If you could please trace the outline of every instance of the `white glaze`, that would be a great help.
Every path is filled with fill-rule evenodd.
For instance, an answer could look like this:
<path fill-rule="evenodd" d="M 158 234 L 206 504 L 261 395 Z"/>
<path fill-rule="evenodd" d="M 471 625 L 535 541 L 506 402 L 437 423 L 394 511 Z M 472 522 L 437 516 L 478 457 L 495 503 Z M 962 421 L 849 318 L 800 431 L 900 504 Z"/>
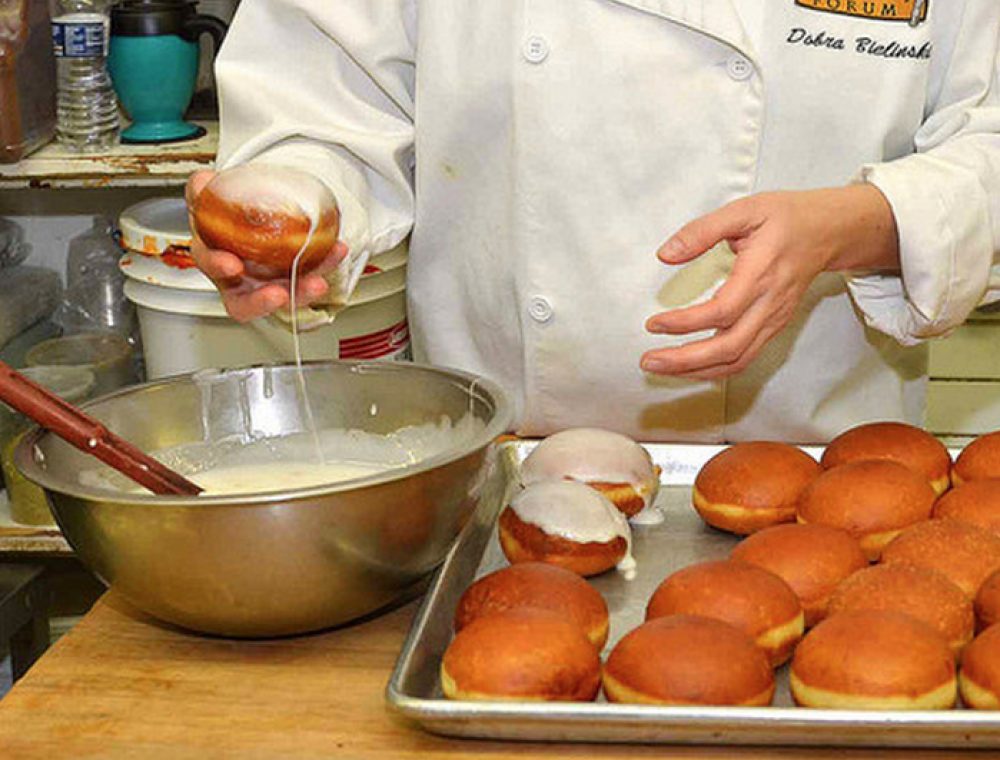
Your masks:
<path fill-rule="evenodd" d="M 550 480 L 535 483 L 523 489 L 512 499 L 510 507 L 522 522 L 534 525 L 547 534 L 578 543 L 607 543 L 620 537 L 625 539 L 627 547 L 626 554 L 618 567 L 627 577 L 634 576 L 635 563 L 631 550 L 632 537 L 627 519 L 604 495 L 581 483 L 565 480 Z"/>
<path fill-rule="evenodd" d="M 297 378 L 297 382 L 305 409 L 307 425 L 314 441 L 317 462 L 324 463 L 322 448 L 320 444 L 318 431 L 308 394 L 304 373 L 302 367 L 302 356 L 299 325 L 299 314 L 297 306 L 297 292 L 300 262 L 303 255 L 311 242 L 318 223 L 318 214 L 309 215 L 310 225 L 305 240 L 293 259 L 289 286 L 290 294 L 290 303 L 291 323 Z"/>
<path fill-rule="evenodd" d="M 641 445 L 624 435 L 597 428 L 576 428 L 558 432 L 541 441 L 521 465 L 521 483 L 525 486 L 548 480 L 567 478 L 581 482 L 623 483 L 632 486 L 644 499 L 644 512 L 648 512 L 658 490 L 658 479 L 651 457 Z"/>
<path fill-rule="evenodd" d="M 204 489 L 203 496 L 264 493 L 331 484 L 362 477 L 387 470 L 389 466 L 363 462 L 346 462 L 340 461 L 321 464 L 309 462 L 277 462 L 265 464 L 240 465 L 210 469 L 193 476 L 194 481 Z"/>
<path fill-rule="evenodd" d="M 286 167 L 258 163 L 240 165 L 225 170 L 214 177 L 209 186 L 210 190 L 223 199 L 234 204 L 258 208 L 264 211 L 281 213 L 290 216 L 304 216 L 314 223 L 325 212 L 333 209 L 336 203 L 332 193 L 317 177 L 303 171 Z"/>

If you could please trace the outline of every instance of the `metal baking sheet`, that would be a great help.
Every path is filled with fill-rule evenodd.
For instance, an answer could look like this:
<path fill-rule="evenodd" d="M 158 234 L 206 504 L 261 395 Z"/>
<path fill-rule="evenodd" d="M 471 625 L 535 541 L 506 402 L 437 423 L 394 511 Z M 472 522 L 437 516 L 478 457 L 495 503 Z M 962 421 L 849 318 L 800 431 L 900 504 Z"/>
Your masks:
<path fill-rule="evenodd" d="M 651 743 L 1000 748 L 1000 712 L 963 710 L 912 712 L 880 712 L 795 708 L 788 689 L 787 664 L 777 672 L 778 687 L 773 706 L 762 708 L 704 707 L 666 707 L 612 704 L 602 701 L 591 703 L 480 702 L 445 700 L 438 680 L 440 660 L 452 636 L 452 620 L 459 597 L 473 580 L 506 564 L 496 537 L 495 520 L 514 487 L 516 468 L 535 443 L 520 441 L 503 444 L 476 516 L 460 537 L 434 581 L 413 624 L 387 688 L 388 704 L 430 732 L 461 737 L 572 742 L 622 742 Z M 646 602 L 660 581 L 671 572 L 694 562 L 725 557 L 738 539 L 706 527 L 690 506 L 690 486 L 698 470 L 721 446 L 646 445 L 662 472 L 662 489 L 657 504 L 666 517 L 658 526 L 634 526 L 634 551 L 638 564 L 636 579 L 627 581 L 613 571 L 589 580 L 606 598 L 611 615 L 610 636 L 602 660 L 623 635 L 643 621 Z"/>

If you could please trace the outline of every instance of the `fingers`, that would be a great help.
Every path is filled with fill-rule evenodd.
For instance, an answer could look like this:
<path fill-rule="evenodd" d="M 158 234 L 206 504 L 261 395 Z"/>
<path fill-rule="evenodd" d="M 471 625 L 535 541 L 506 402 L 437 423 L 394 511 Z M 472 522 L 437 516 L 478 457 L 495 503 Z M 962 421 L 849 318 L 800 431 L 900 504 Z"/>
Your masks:
<path fill-rule="evenodd" d="M 657 314 L 647 320 L 646 331 L 656 334 L 687 334 L 708 329 L 721 329 L 731 327 L 746 310 L 753 299 L 752 289 L 755 284 L 744 278 L 731 277 L 719 289 L 713 297 L 706 302 Z"/>
<path fill-rule="evenodd" d="M 247 322 L 270 314 L 287 305 L 290 299 L 287 289 L 275 283 L 271 283 L 262 286 L 250 285 L 244 285 L 220 290 L 224 305 L 232 318 L 239 322 Z"/>
<path fill-rule="evenodd" d="M 316 273 L 311 273 L 300 278 L 297 283 L 296 290 L 297 298 L 296 307 L 304 307 L 324 297 L 329 291 L 329 286 L 325 278 Z"/>
<path fill-rule="evenodd" d="M 334 248 L 326 258 L 317 266 L 313 269 L 313 273 L 322 275 L 333 271 L 339 267 L 348 254 L 348 247 L 342 242 L 338 241 Z"/>
<path fill-rule="evenodd" d="M 185 200 L 188 207 L 190 209 L 194 200 L 200 193 L 205 186 L 216 176 L 216 172 L 209 170 L 200 170 L 193 173 L 189 178 L 185 188 Z"/>
<path fill-rule="evenodd" d="M 728 204 L 685 225 L 663 244 L 657 252 L 658 259 L 667 264 L 680 264 L 688 262 L 703 254 L 722 241 L 744 237 L 754 230 L 760 223 L 756 211 L 756 204 L 753 198 L 746 198 Z"/>
<path fill-rule="evenodd" d="M 237 284 L 242 278 L 245 272 L 244 261 L 234 254 L 225 251 L 209 249 L 198 241 L 192 246 L 191 254 L 196 264 L 220 289 Z"/>
<path fill-rule="evenodd" d="M 674 376 L 683 376 L 723 365 L 735 367 L 744 359 L 748 363 L 751 357 L 745 357 L 749 348 L 765 330 L 770 314 L 770 308 L 767 301 L 762 299 L 754 303 L 732 327 L 721 329 L 711 337 L 691 342 L 680 346 L 649 351 L 642 357 L 641 366 L 645 371 Z"/>

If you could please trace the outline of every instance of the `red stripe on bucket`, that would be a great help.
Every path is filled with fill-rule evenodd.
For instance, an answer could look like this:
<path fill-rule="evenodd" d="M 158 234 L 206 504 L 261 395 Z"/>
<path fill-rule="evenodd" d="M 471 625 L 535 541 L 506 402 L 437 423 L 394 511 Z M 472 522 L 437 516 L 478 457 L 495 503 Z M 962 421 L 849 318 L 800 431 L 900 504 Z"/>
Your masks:
<path fill-rule="evenodd" d="M 404 319 L 398 323 L 382 330 L 341 340 L 339 346 L 339 359 L 374 359 L 399 352 L 409 344 L 408 322 Z"/>

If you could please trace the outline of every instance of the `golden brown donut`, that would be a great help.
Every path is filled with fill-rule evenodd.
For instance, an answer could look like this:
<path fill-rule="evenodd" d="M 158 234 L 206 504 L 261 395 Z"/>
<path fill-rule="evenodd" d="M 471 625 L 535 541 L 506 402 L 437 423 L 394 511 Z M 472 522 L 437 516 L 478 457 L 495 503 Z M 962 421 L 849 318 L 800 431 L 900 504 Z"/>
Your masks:
<path fill-rule="evenodd" d="M 957 486 L 964 482 L 992 478 L 1000 478 L 1000 431 L 979 436 L 963 449 L 957 458 L 952 473 L 952 483 Z"/>
<path fill-rule="evenodd" d="M 781 578 L 761 568 L 740 562 L 724 561 L 709 561 L 688 566 L 671 574 L 658 586 L 647 605 L 646 620 L 677 614 L 697 615 L 718 619 L 735 626 L 750 636 L 765 653 L 773 666 L 778 666 L 789 658 L 804 629 L 804 616 L 797 596 Z"/>
<path fill-rule="evenodd" d="M 596 696 L 600 685 L 600 658 L 597 650 L 578 626 L 552 612 L 533 608 L 517 608 L 482 617 L 472 622 L 457 633 L 443 656 L 440 673 L 443 693 L 450 699 L 475 700 L 592 701 Z"/>
<path fill-rule="evenodd" d="M 803 493 L 798 506 L 798 522 L 825 524 L 845 530 L 859 540 L 862 549 L 869 560 L 876 560 L 885 546 L 905 528 L 929 518 L 935 499 L 935 492 L 924 478 L 901 464 L 888 460 L 864 460 L 845 464 L 823 472 Z"/>
<path fill-rule="evenodd" d="M 933 436 L 920 428 L 900 422 L 876 422 L 858 426 L 844 432 L 832 440 L 824 451 L 820 462 L 824 469 L 830 469 L 848 462 L 872 459 L 882 459 L 894 461 L 923 474 L 938 495 L 948 489 L 950 482 L 951 458 L 947 448 Z"/>
<path fill-rule="evenodd" d="M 904 562 L 937 570 L 962 589 L 970 599 L 974 599 L 982 583 L 994 572 L 1000 569 L 1000 538 L 976 526 L 950 519 L 938 519 L 919 524 L 905 530 L 882 553 L 882 563 Z"/>
<path fill-rule="evenodd" d="M 790 672 L 790 686 L 795 703 L 805 707 L 862 710 L 920 710 L 951 709 L 956 701 L 957 687 L 954 656 L 945 639 L 928 624 L 899 612 L 863 610 L 832 614 L 808 633 L 796 649 Z"/>
<path fill-rule="evenodd" d="M 625 516 L 599 492 L 583 484 L 566 480 L 540 482 L 524 488 L 501 513 L 498 523 L 498 533 L 503 553 L 512 564 L 528 561 L 539 561 L 560 566 L 584 576 L 596 575 L 619 565 L 627 574 L 630 570 L 630 530 Z"/>
<path fill-rule="evenodd" d="M 692 615 L 674 615 L 648 621 L 623 637 L 611 652 L 604 667 L 602 677 L 605 694 L 609 702 L 666 705 L 710 705 L 763 706 L 771 704 L 775 687 L 773 672 L 765 655 L 744 632 L 721 621 Z"/>
<path fill-rule="evenodd" d="M 247 273 L 261 277 L 289 276 L 295 256 L 302 250 L 299 272 L 307 272 L 321 262 L 332 252 L 338 241 L 340 218 L 338 207 L 331 191 L 312 175 L 290 168 L 257 164 L 236 167 L 220 172 L 203 188 L 192 204 L 191 214 L 194 230 L 208 248 L 229 251 L 248 262 Z"/>
<path fill-rule="evenodd" d="M 956 658 L 964 646 L 973 638 L 975 619 L 972 602 L 960 588 L 943 575 L 931 569 L 903 563 L 875 565 L 859 571 L 839 585 L 830 600 L 829 611 L 830 616 L 846 611 L 859 610 L 880 610 L 906 613 L 932 626 L 947 640 Z"/>
<path fill-rule="evenodd" d="M 567 479 L 586 484 L 600 491 L 628 517 L 632 517 L 651 506 L 658 492 L 660 469 L 655 466 L 648 452 L 639 444 L 625 435 L 597 428 L 573 428 L 558 432 L 544 439 L 534 448 L 521 465 L 520 476 L 522 485 L 527 486 L 547 480 Z"/>
<path fill-rule="evenodd" d="M 974 709 L 995 710 L 1000 709 L 1000 626 L 993 625 L 978 635 L 973 642 L 966 647 L 962 656 L 959 677 L 961 695 L 965 705 Z"/>
<path fill-rule="evenodd" d="M 731 551 L 731 559 L 762 567 L 783 579 L 797 595 L 803 608 L 806 627 L 811 627 L 825 617 L 830 596 L 839 583 L 856 571 L 869 566 L 857 540 L 845 531 L 824 525 L 791 523 L 769 527 L 744 539 Z"/>
<path fill-rule="evenodd" d="M 526 607 L 545 609 L 556 613 L 561 617 L 579 625 L 593 644 L 600 650 L 606 642 L 609 628 L 609 616 L 607 604 L 601 594 L 577 574 L 563 568 L 544 563 L 528 562 L 513 565 L 491 573 L 479 579 L 469 586 L 460 598 L 455 615 L 454 628 L 459 631 L 478 618 L 511 609 Z"/>
<path fill-rule="evenodd" d="M 953 488 L 938 499 L 933 510 L 933 517 L 955 519 L 981 527 L 1000 536 L 1000 479 L 990 478 L 965 482 Z"/>
<path fill-rule="evenodd" d="M 1000 571 L 992 573 L 981 585 L 974 600 L 974 606 L 978 630 L 984 630 L 1000 621 Z"/>
<path fill-rule="evenodd" d="M 794 446 L 776 442 L 758 441 L 733 444 L 710 459 L 701 469 L 696 477 L 692 493 L 693 506 L 705 522 L 714 527 L 741 535 L 746 535 L 778 523 L 794 521 L 796 503 L 801 493 L 820 474 L 820 466 L 807 454 Z"/>

